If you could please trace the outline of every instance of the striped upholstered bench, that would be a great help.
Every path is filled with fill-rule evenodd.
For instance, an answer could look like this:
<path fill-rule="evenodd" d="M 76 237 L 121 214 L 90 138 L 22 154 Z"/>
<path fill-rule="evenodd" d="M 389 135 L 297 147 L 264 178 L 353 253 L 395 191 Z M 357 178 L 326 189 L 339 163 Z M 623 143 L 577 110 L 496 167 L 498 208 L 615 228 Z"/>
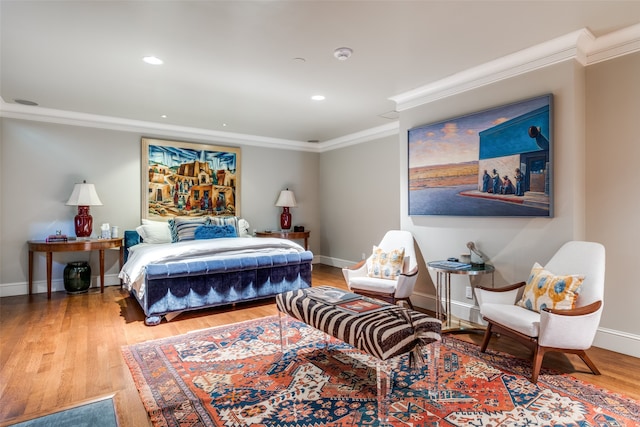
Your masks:
<path fill-rule="evenodd" d="M 395 305 L 389 304 L 387 308 L 369 313 L 355 315 L 336 306 L 313 298 L 308 295 L 305 289 L 283 293 L 276 296 L 276 301 L 279 311 L 301 321 L 383 361 L 412 351 L 430 343 L 440 340 L 441 321 L 425 314 Z"/>
<path fill-rule="evenodd" d="M 377 368 L 378 417 L 383 424 L 388 420 L 388 397 L 391 391 L 391 384 L 393 373 L 386 361 L 392 358 L 409 353 L 409 363 L 419 365 L 423 362 L 422 346 L 441 340 L 441 321 L 425 314 L 376 300 L 375 303 L 385 305 L 381 309 L 367 313 L 353 314 L 335 305 L 314 298 L 309 295 L 313 288 L 280 293 L 276 297 L 277 307 L 281 314 L 285 314 L 373 356 L 377 359 Z M 430 368 L 430 372 L 438 372 L 434 362 Z M 433 356 L 437 358 L 437 346 Z"/>

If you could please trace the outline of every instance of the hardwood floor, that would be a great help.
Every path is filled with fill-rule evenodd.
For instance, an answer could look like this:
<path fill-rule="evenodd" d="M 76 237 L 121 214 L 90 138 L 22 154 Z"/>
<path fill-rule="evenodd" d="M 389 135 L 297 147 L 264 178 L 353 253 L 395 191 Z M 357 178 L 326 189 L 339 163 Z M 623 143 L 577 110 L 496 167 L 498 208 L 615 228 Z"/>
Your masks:
<path fill-rule="evenodd" d="M 106 287 L 104 295 L 93 289 L 87 294 L 69 295 L 63 292 L 54 293 L 51 300 L 47 300 L 46 294 L 0 298 L 0 427 L 107 395 L 114 395 L 120 427 L 137 427 L 150 425 L 128 369 L 121 355 L 121 347 L 149 340 L 167 337 L 195 330 L 277 314 L 273 299 L 257 303 L 244 304 L 183 314 L 173 321 L 152 327 L 144 326 L 144 316 L 136 301 L 118 287 Z M 590 375 L 581 360 L 572 355 L 550 354 L 545 357 L 543 367 L 551 367 L 573 375 L 583 380 L 629 396 L 640 401 L 640 359 L 593 347 L 588 353 L 603 374 L 599 376 Z M 316 264 L 313 273 L 314 285 L 325 284 L 345 288 L 341 271 L 337 268 Z M 526 358 L 530 357 L 528 350 L 506 337 L 492 339 L 490 348 L 504 351 Z M 458 338 L 469 340 L 479 345 L 482 337 L 476 334 L 457 334 Z"/>

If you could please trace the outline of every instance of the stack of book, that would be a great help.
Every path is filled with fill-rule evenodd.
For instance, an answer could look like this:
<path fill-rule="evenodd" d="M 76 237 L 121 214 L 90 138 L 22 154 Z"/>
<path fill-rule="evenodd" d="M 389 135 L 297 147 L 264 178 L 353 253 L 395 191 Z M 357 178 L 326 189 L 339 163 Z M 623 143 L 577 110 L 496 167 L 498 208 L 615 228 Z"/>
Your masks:
<path fill-rule="evenodd" d="M 51 235 L 46 238 L 46 242 L 66 242 L 69 240 L 68 239 L 66 235 L 58 234 L 55 235 Z"/>
<path fill-rule="evenodd" d="M 454 261 L 443 260 L 441 261 L 433 261 L 428 264 L 430 267 L 447 269 L 454 270 L 458 270 L 472 267 L 471 264 L 467 263 L 458 262 Z"/>
<path fill-rule="evenodd" d="M 339 308 L 352 314 L 357 315 L 369 313 L 389 307 L 389 304 L 370 299 L 354 293 L 347 291 L 327 286 L 322 286 L 318 287 L 305 288 L 306 295 L 311 298 L 327 304 L 334 305 Z"/>

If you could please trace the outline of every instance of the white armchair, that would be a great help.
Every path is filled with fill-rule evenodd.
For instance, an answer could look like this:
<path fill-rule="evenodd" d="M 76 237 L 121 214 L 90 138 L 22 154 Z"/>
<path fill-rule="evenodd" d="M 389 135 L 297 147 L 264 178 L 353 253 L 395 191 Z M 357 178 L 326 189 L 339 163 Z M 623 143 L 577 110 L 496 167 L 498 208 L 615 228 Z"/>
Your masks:
<path fill-rule="evenodd" d="M 353 292 L 363 295 L 384 300 L 395 304 L 401 301 L 406 301 L 410 308 L 413 308 L 410 297 L 414 289 L 418 273 L 418 267 L 414 247 L 414 240 L 411 232 L 398 230 L 389 230 L 377 247 L 387 252 L 404 247 L 404 260 L 401 274 L 395 279 L 389 279 L 373 277 L 369 277 L 369 265 L 373 255 L 353 266 L 342 270 L 348 288 Z"/>
<path fill-rule="evenodd" d="M 576 241 L 564 243 L 543 269 L 556 275 L 585 275 L 573 309 L 559 309 L 543 308 L 539 313 L 515 304 L 526 282 L 521 282 L 508 287 L 496 289 L 481 287 L 476 288 L 476 296 L 482 316 L 488 323 L 481 349 L 485 352 L 493 332 L 507 335 L 532 348 L 533 353 L 531 382 L 536 383 L 545 352 L 552 351 L 577 354 L 595 375 L 601 374 L 585 352 L 592 344 L 598 327 L 602 311 L 604 292 L 605 264 L 605 248 L 599 243 Z"/>

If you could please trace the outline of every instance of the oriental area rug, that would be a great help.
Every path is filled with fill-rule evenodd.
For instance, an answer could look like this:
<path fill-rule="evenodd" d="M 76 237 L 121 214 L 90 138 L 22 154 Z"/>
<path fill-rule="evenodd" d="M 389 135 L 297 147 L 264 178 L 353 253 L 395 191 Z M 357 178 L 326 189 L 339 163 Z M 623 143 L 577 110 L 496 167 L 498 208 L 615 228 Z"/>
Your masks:
<path fill-rule="evenodd" d="M 277 426 L 281 427 L 332 426 L 380 426 L 377 415 L 376 361 L 371 357 L 335 339 L 326 340 L 324 334 L 300 322 L 289 320 L 285 333 L 289 341 L 285 355 L 281 352 L 278 316 L 264 318 L 190 333 L 165 339 L 151 341 L 123 348 L 122 353 L 130 369 L 144 405 L 154 426 Z M 640 402 L 585 383 L 571 376 L 543 370 L 537 385 L 529 382 L 530 362 L 494 351 L 480 352 L 478 346 L 445 335 L 439 349 L 437 374 L 427 368 L 410 370 L 406 355 L 396 358 L 389 407 L 389 424 L 395 426 L 582 426 L 640 426 Z M 433 389 L 434 379 L 428 375 L 437 376 L 437 389 Z"/>

